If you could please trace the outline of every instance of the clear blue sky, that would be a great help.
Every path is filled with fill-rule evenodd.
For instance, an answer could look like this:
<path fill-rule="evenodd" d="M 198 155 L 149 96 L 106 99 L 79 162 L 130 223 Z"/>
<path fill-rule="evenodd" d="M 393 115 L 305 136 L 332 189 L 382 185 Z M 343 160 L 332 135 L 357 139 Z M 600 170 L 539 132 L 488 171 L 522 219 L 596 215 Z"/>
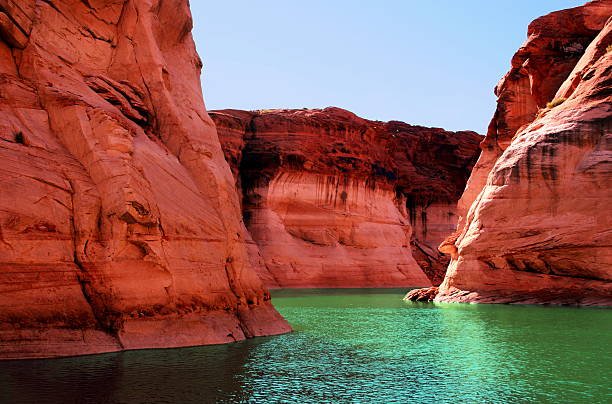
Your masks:
<path fill-rule="evenodd" d="M 204 64 L 202 80 L 207 109 L 321 108 L 335 106 L 347 109 L 365 118 L 385 121 L 393 120 L 454 130 L 471 129 L 484 134 L 495 107 L 493 87 L 509 68 L 510 58 L 525 39 L 528 22 L 551 11 L 582 5 L 586 1 L 566 0 L 516 0 L 508 1 L 486 0 L 269 0 L 253 1 L 241 0 L 223 1 L 191 0 L 196 45 Z"/>

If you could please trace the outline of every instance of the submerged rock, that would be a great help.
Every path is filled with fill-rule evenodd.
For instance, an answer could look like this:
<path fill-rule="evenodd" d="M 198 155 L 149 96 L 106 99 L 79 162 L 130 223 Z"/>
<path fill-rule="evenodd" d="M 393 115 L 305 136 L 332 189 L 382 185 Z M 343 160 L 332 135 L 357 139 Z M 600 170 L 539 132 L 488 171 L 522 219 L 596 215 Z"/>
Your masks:
<path fill-rule="evenodd" d="M 591 1 L 583 6 L 552 13 L 537 19 L 529 25 L 527 40 L 514 56 L 511 69 L 495 88 L 498 103 L 478 160 L 460 202 L 458 231 L 443 243 L 441 250 L 451 254 L 453 258 L 435 301 L 508 303 L 612 304 L 612 216 L 609 211 L 612 204 L 612 72 L 612 1 Z"/>
<path fill-rule="evenodd" d="M 275 288 L 423 286 L 441 283 L 449 259 L 435 249 L 456 223 L 456 205 L 479 151 L 478 144 L 483 138 L 474 132 L 451 132 L 438 128 L 427 128 L 394 121 L 390 122 L 368 121 L 340 108 L 320 109 L 245 111 L 232 110 L 214 111 L 210 113 L 217 126 L 221 142 L 242 196 L 244 220 L 253 240 L 250 248 L 252 260 L 267 286 Z"/>
<path fill-rule="evenodd" d="M 191 35 L 191 18 L 187 1 L 140 1 L 0 0 L 0 272 L 0 358 L 49 357 L 145 348 L 212 344 L 289 331 L 289 326 L 270 304 L 270 296 L 249 263 L 241 226 L 239 204 L 229 166 L 225 161 L 212 120 L 206 114 L 199 81 L 201 65 Z"/>

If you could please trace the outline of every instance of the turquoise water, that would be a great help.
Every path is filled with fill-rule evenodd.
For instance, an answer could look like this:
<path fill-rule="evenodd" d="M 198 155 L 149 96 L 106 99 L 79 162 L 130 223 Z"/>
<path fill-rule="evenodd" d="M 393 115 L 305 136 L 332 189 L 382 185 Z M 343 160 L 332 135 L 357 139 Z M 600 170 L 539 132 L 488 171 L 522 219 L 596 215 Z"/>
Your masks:
<path fill-rule="evenodd" d="M 341 290 L 285 290 L 272 293 L 275 305 L 294 327 L 295 333 L 217 346 L 128 352 L 61 359 L 0 362 L 0 401 L 8 403 L 231 403 L 248 402 L 331 403 L 356 402 L 379 403 L 433 403 L 437 402 L 504 403 L 548 402 L 553 403 L 612 403 L 612 310 L 557 307 L 411 303 L 401 301 L 404 289 L 345 289 Z"/>

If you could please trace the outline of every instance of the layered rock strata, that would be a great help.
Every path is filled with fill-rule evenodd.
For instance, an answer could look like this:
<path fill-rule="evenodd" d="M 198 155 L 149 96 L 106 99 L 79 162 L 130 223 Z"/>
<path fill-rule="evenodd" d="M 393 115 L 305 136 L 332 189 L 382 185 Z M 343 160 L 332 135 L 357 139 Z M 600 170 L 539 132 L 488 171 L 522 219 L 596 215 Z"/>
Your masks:
<path fill-rule="evenodd" d="M 589 305 L 612 304 L 612 190 L 612 5 L 612 0 L 599 0 L 579 7 L 552 13 L 537 19 L 529 25 L 527 40 L 513 57 L 511 69 L 495 88 L 499 103 L 483 145 L 483 150 L 460 201 L 458 230 L 441 245 L 440 249 L 452 255 L 452 261 L 435 301 L 506 303 L 548 303 Z"/>
<path fill-rule="evenodd" d="M 437 284 L 441 281 L 448 261 L 435 249 L 456 223 L 456 204 L 478 154 L 478 144 L 482 137 L 473 132 L 451 132 L 394 122 L 385 123 L 366 120 L 340 108 L 327 108 L 322 110 L 212 111 L 211 115 L 217 126 L 222 145 L 242 195 L 244 220 L 252 237 L 251 257 L 266 285 L 273 288 L 411 286 Z"/>
<path fill-rule="evenodd" d="M 222 153 L 213 122 L 205 112 L 199 80 L 201 64 L 191 36 L 191 18 L 187 1 L 131 0 L 0 0 L 0 301 L 0 359 L 86 354 L 130 349 L 168 347 L 221 343 L 289 331 L 289 327 L 270 304 L 270 297 L 249 262 L 232 175 Z"/>

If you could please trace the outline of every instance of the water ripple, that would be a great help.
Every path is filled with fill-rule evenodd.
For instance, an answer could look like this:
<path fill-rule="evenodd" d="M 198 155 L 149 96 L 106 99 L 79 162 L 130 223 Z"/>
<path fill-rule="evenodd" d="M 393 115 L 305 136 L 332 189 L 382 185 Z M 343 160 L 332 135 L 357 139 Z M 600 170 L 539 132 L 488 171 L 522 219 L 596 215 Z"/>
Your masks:
<path fill-rule="evenodd" d="M 524 306 L 407 303 L 400 301 L 404 290 L 320 290 L 278 291 L 273 294 L 275 305 L 296 329 L 294 333 L 217 346 L 128 352 L 62 359 L 0 362 L 0 403 L 390 403 L 515 403 L 534 402 L 603 403 L 612 401 L 612 357 L 609 351 L 612 340 L 612 310 Z"/>

